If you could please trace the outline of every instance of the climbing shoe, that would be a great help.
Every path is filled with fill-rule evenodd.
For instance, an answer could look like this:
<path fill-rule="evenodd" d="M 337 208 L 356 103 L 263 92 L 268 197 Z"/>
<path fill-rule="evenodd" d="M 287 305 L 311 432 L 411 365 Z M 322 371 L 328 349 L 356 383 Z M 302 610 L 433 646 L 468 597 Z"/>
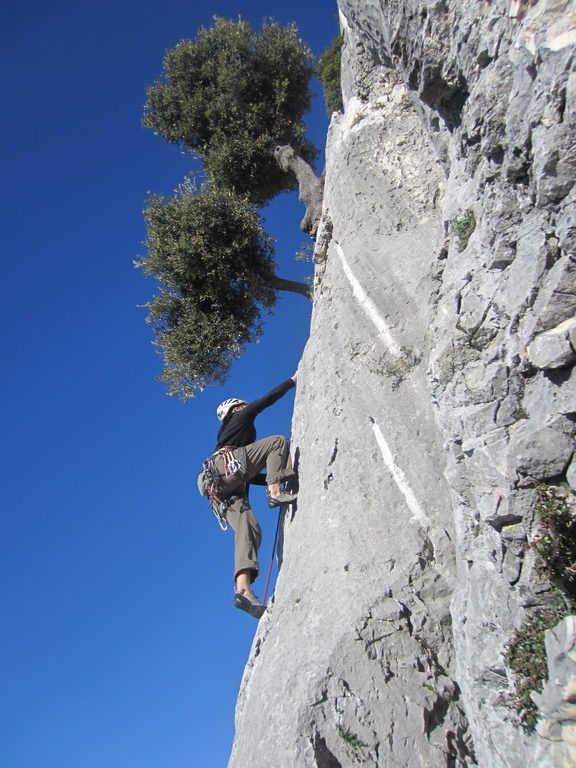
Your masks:
<path fill-rule="evenodd" d="M 266 607 L 260 603 L 258 599 L 250 589 L 239 592 L 235 592 L 233 602 L 235 607 L 236 607 L 247 612 L 258 619 L 262 616 L 266 609 Z"/>
<path fill-rule="evenodd" d="M 289 493 L 282 491 L 278 497 L 273 497 L 268 494 L 268 507 L 273 508 L 278 507 L 286 504 L 290 504 L 296 501 L 297 497 L 297 494 Z"/>

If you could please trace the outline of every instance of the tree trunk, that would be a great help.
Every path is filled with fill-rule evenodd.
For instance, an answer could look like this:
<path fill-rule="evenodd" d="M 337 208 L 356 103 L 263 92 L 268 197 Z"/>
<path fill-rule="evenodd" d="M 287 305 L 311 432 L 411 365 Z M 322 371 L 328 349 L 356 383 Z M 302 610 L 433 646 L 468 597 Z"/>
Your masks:
<path fill-rule="evenodd" d="M 273 275 L 269 283 L 273 289 L 295 292 L 305 296 L 309 299 L 311 299 L 311 289 L 307 284 L 282 278 L 276 275 Z"/>
<path fill-rule="evenodd" d="M 274 149 L 274 155 L 277 163 L 285 171 L 291 170 L 296 177 L 299 187 L 299 199 L 306 207 L 306 213 L 300 224 L 301 230 L 310 234 L 311 238 L 315 240 L 321 215 L 324 185 L 324 178 L 316 176 L 311 166 L 293 150 L 290 145 L 277 145 Z"/>

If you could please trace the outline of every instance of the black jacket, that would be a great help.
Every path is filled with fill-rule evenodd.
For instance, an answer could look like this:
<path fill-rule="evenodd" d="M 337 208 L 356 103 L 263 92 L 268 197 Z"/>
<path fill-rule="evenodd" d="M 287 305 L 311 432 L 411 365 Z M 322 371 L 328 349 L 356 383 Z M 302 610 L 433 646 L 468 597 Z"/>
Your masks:
<path fill-rule="evenodd" d="M 249 403 L 241 410 L 234 413 L 230 412 L 222 424 L 218 432 L 216 450 L 225 446 L 243 447 L 256 441 L 256 429 L 254 425 L 254 420 L 259 413 L 277 401 L 291 388 L 295 387 L 295 382 L 290 378 L 276 387 L 263 397 Z"/>

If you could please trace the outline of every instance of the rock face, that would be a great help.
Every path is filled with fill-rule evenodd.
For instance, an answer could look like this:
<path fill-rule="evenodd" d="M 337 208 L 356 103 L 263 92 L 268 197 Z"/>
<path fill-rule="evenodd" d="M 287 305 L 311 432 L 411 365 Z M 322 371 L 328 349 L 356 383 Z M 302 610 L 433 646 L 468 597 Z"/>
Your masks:
<path fill-rule="evenodd" d="M 284 517 L 281 569 L 271 607 L 260 622 L 237 702 L 237 736 L 228 768 L 347 768 L 355 765 L 405 768 L 476 765 L 499 768 L 575 765 L 576 621 L 570 616 L 547 640 L 550 680 L 538 697 L 541 719 L 533 734 L 520 728 L 510 704 L 514 680 L 504 658 L 507 644 L 529 608 L 542 602 L 547 588 L 534 581 L 533 556 L 526 543 L 534 530 L 536 484 L 575 479 L 576 383 L 575 363 L 576 265 L 576 97 L 574 4 L 563 0 L 462 2 L 438 0 L 340 0 L 345 113 L 334 115 L 328 137 L 324 209 L 316 247 L 315 305 L 310 338 L 300 369 L 292 442 L 300 477 L 299 502 Z"/>

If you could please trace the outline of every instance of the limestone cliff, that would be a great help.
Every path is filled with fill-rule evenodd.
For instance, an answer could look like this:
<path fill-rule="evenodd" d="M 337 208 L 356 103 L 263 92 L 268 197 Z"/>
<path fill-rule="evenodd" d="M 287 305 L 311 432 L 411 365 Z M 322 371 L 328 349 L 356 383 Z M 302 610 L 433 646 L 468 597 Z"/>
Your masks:
<path fill-rule="evenodd" d="M 328 139 L 325 200 L 316 250 L 315 304 L 310 338 L 301 365 L 291 441 L 300 474 L 299 503 L 284 518 L 281 568 L 273 600 L 258 628 L 236 706 L 238 730 L 229 768 L 347 768 L 351 766 L 548 766 L 575 765 L 576 624 L 570 616 L 549 640 L 550 681 L 539 700 L 541 718 L 536 733 L 523 731 L 510 704 L 514 679 L 505 662 L 506 643 L 540 595 L 528 541 L 533 532 L 536 484 L 566 479 L 575 487 L 576 347 L 575 213 L 576 99 L 574 4 L 566 0 L 457 2 L 453 0 L 340 0 L 345 111 L 332 118 Z"/>

